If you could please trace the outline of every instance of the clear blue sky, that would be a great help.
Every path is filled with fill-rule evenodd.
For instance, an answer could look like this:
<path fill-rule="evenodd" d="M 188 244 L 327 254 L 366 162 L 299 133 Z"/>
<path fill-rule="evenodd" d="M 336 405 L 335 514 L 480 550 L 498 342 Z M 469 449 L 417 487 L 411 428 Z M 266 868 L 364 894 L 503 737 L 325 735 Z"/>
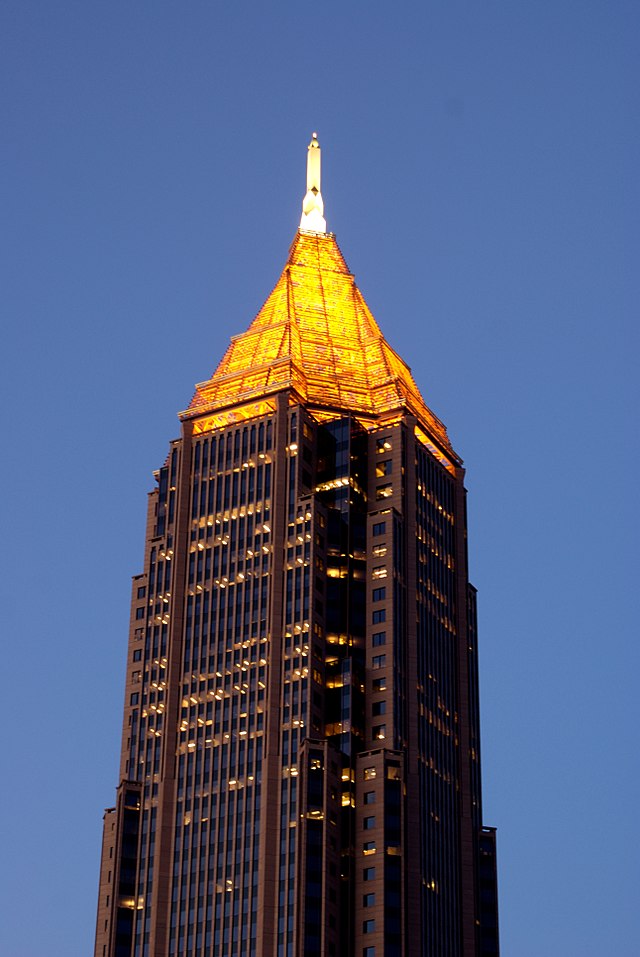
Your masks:
<path fill-rule="evenodd" d="M 479 590 L 485 820 L 498 827 L 503 957 L 636 957 L 638 951 L 638 613 L 637 600 L 639 96 L 640 8 L 636 0 L 424 0 L 417 2 L 238 3 L 4 0 L 0 14 L 2 302 L 2 500 L 3 757 L 0 950 L 4 957 L 85 957 L 92 954 L 102 809 L 113 802 L 117 773 L 130 576 L 141 570 L 146 495 L 194 388 L 213 371 L 231 336 L 247 327 L 279 275 L 299 219 L 308 136 L 317 128 L 323 148 L 325 214 L 387 339 L 411 364 L 427 402 L 444 421 L 468 469 L 471 575 Z"/>

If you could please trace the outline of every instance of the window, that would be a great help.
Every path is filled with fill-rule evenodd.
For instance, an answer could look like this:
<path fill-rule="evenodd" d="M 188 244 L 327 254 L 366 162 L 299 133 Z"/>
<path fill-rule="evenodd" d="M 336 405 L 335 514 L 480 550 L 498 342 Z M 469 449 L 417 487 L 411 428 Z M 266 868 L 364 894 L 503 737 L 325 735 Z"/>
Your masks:
<path fill-rule="evenodd" d="M 372 730 L 374 739 L 378 739 L 380 740 L 385 739 L 386 735 L 386 725 L 377 725 L 379 726 L 374 726 Z"/>
<path fill-rule="evenodd" d="M 382 668 L 386 665 L 386 655 L 380 655 L 376 656 L 373 656 L 372 661 L 372 668 L 375 670 Z"/>
<path fill-rule="evenodd" d="M 371 946 L 370 946 L 363 948 L 363 957 L 375 957 L 375 947 Z"/>
<path fill-rule="evenodd" d="M 379 500 L 384 499 L 390 497 L 393 493 L 393 489 L 391 483 L 387 483 L 376 488 L 376 499 Z"/>
<path fill-rule="evenodd" d="M 376 777 L 376 767 L 369 767 L 364 769 L 363 776 L 365 780 L 370 780 Z"/>
<path fill-rule="evenodd" d="M 145 609 L 144 607 L 140 607 L 136 609 L 136 620 L 144 619 L 145 615 Z"/>
<path fill-rule="evenodd" d="M 364 803 L 367 804 L 375 803 L 376 796 L 375 791 L 369 791 L 364 793 Z"/>
<path fill-rule="evenodd" d="M 375 893 L 370 893 L 363 895 L 363 907 L 368 907 L 375 906 Z"/>
<path fill-rule="evenodd" d="M 373 634 L 372 639 L 372 643 L 374 647 L 377 647 L 386 644 L 386 632 L 378 632 Z"/>
<path fill-rule="evenodd" d="M 373 589 L 372 597 L 374 601 L 380 601 L 386 599 L 386 591 L 385 587 L 381 587 Z"/>
<path fill-rule="evenodd" d="M 368 816 L 363 819 L 363 829 L 373 829 L 375 826 L 375 815 L 371 815 L 373 816 Z"/>
<path fill-rule="evenodd" d="M 363 855 L 367 856 L 376 853 L 376 845 L 375 841 L 369 841 L 363 843 Z"/>
<path fill-rule="evenodd" d="M 142 656 L 142 650 L 140 649 L 135 649 L 133 653 L 133 661 L 140 661 Z"/>
<path fill-rule="evenodd" d="M 137 590 L 137 599 L 141 599 L 145 598 L 146 592 L 146 586 L 139 586 Z"/>
<path fill-rule="evenodd" d="M 137 705 L 139 702 L 139 694 L 140 693 L 136 692 L 131 694 L 130 699 L 130 705 Z"/>
<path fill-rule="evenodd" d="M 371 881 L 375 879 L 375 871 L 376 871 L 375 867 L 368 867 L 363 869 L 363 881 Z"/>
<path fill-rule="evenodd" d="M 374 546 L 372 550 L 372 554 L 376 557 L 381 557 L 386 555 L 387 551 L 387 546 L 384 544 Z"/>
<path fill-rule="evenodd" d="M 396 765 L 392 765 L 390 764 L 387 768 L 387 778 L 391 780 L 401 780 L 400 766 Z"/>
<path fill-rule="evenodd" d="M 375 931 L 375 919 L 370 919 L 363 921 L 363 933 L 371 933 Z"/>
<path fill-rule="evenodd" d="M 382 565 L 383 566 L 378 566 L 373 568 L 372 574 L 372 578 L 377 579 L 387 578 L 387 570 L 386 566 Z"/>
<path fill-rule="evenodd" d="M 391 439 L 390 435 L 385 437 L 381 437 L 376 439 L 376 451 L 380 453 L 387 451 L 389 451 L 392 447 Z"/>
<path fill-rule="evenodd" d="M 383 477 L 387 475 L 391 474 L 392 468 L 392 459 L 387 459 L 389 460 L 380 461 L 376 463 L 375 471 L 376 477 Z"/>
<path fill-rule="evenodd" d="M 379 536 L 385 534 L 386 528 L 386 521 L 381 521 L 383 522 L 374 523 L 372 530 L 373 536 Z"/>
<path fill-rule="evenodd" d="M 386 613 L 385 609 L 380 609 L 373 612 L 372 616 L 372 620 L 374 624 L 382 623 L 386 621 Z"/>
<path fill-rule="evenodd" d="M 374 703 L 372 707 L 372 715 L 377 716 L 382 715 L 386 713 L 386 701 L 382 700 Z"/>

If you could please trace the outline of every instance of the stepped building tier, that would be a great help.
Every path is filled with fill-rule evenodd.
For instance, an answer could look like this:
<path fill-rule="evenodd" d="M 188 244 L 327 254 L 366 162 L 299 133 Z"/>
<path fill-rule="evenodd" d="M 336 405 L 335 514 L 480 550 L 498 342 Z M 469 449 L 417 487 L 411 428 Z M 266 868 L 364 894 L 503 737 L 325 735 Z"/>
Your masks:
<path fill-rule="evenodd" d="M 407 365 L 385 340 L 326 225 L 320 180 L 322 154 L 315 133 L 308 150 L 306 191 L 300 227 L 277 285 L 245 333 L 235 336 L 212 377 L 198 386 L 149 497 L 143 571 L 133 579 L 120 770 L 115 805 L 105 811 L 95 957 L 487 957 L 498 954 L 495 830 L 482 824 L 475 589 L 468 583 L 464 470 L 440 419 L 426 406 Z"/>

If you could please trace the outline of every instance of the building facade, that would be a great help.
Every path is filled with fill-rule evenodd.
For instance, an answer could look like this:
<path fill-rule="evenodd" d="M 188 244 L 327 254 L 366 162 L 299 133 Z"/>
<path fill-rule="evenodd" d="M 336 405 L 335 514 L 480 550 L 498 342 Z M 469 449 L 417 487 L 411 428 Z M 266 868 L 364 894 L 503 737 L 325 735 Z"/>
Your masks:
<path fill-rule="evenodd" d="M 482 823 L 475 591 L 468 581 L 464 473 L 444 426 L 426 406 L 404 361 L 386 343 L 324 221 L 320 186 L 320 150 L 314 133 L 308 155 L 308 180 L 301 224 L 277 285 L 246 332 L 234 338 L 212 378 L 198 387 L 149 496 L 143 571 L 133 581 L 120 773 L 116 804 L 105 811 L 95 955 L 103 957 L 474 957 L 498 954 L 495 833 Z"/>

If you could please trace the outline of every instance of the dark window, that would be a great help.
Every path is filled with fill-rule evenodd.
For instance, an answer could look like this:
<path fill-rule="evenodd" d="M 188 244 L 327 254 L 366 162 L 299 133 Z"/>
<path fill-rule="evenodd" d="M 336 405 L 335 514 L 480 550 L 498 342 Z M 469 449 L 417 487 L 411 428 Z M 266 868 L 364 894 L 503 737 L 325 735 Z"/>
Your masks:
<path fill-rule="evenodd" d="M 130 705 L 135 705 L 139 703 L 139 694 L 137 691 L 136 693 L 132 693 L 130 697 Z"/>
<path fill-rule="evenodd" d="M 375 879 L 375 867 L 368 867 L 363 869 L 363 881 L 371 881 Z"/>
<path fill-rule="evenodd" d="M 364 803 L 367 804 L 375 803 L 375 798 L 376 796 L 375 791 L 368 791 L 370 792 L 365 792 L 364 797 Z"/>
<path fill-rule="evenodd" d="M 137 598 L 140 599 L 144 598 L 146 594 L 146 586 L 139 586 L 137 590 Z"/>
<path fill-rule="evenodd" d="M 375 815 L 374 815 L 363 818 L 363 829 L 371 829 L 375 827 Z"/>
<path fill-rule="evenodd" d="M 142 656 L 142 650 L 140 649 L 136 649 L 133 653 L 133 661 L 140 661 Z"/>
<path fill-rule="evenodd" d="M 386 530 L 386 522 L 383 521 L 378 523 L 374 523 L 372 531 L 374 536 L 378 536 L 384 534 Z"/>
<path fill-rule="evenodd" d="M 143 607 L 138 607 L 136 611 L 136 619 L 139 620 L 144 618 L 145 616 L 145 608 Z"/>
<path fill-rule="evenodd" d="M 376 716 L 386 714 L 386 702 L 384 699 L 383 701 L 375 702 L 372 707 L 372 715 Z"/>
<path fill-rule="evenodd" d="M 372 620 L 374 624 L 385 622 L 386 618 L 386 613 L 385 609 L 381 609 L 373 612 L 372 616 Z"/>
<path fill-rule="evenodd" d="M 372 639 L 372 643 L 374 647 L 377 647 L 386 644 L 386 632 L 379 632 L 373 634 Z"/>
<path fill-rule="evenodd" d="M 385 666 L 386 662 L 386 655 L 381 655 L 372 657 L 372 669 L 379 669 Z"/>
<path fill-rule="evenodd" d="M 384 600 L 386 596 L 386 591 L 385 587 L 381 587 L 373 589 L 373 601 L 377 601 Z"/>
<path fill-rule="evenodd" d="M 370 893 L 363 895 L 363 907 L 368 907 L 375 906 L 375 893 Z"/>
<path fill-rule="evenodd" d="M 363 921 L 363 933 L 371 933 L 375 931 L 375 919 L 370 919 Z"/>

